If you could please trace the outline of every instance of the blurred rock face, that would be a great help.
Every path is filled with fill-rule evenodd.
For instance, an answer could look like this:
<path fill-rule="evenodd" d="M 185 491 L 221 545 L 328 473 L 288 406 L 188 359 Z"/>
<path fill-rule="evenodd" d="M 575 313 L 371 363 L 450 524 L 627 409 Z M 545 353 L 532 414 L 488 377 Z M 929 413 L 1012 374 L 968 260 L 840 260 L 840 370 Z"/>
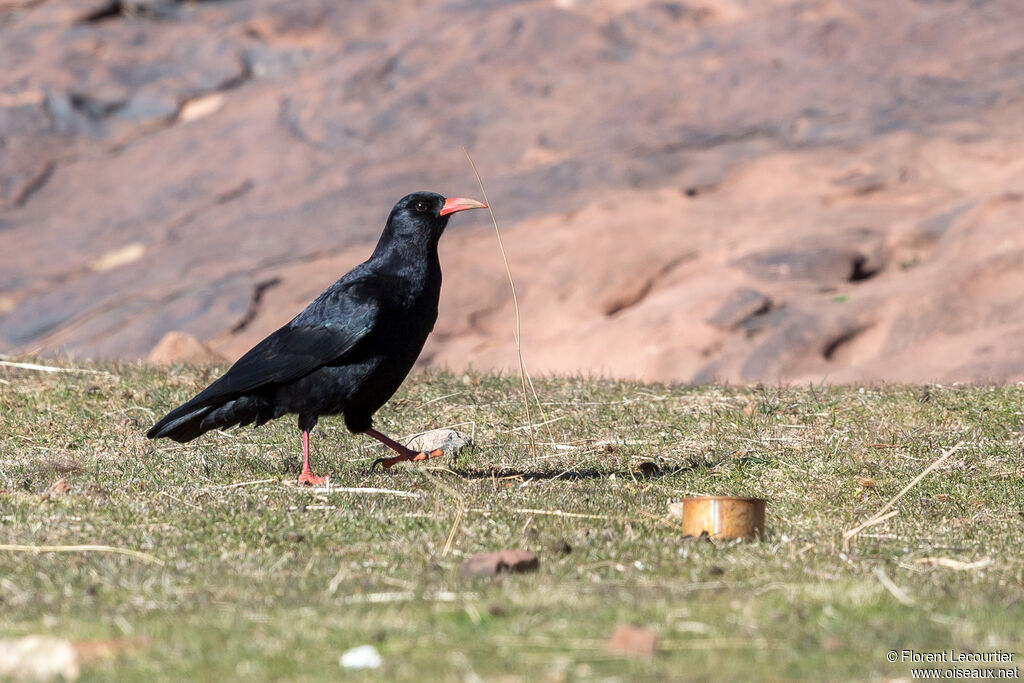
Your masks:
<path fill-rule="evenodd" d="M 916 0 L 650 2 L 565 0 L 550 2 L 239 2 L 0 0 L 0 351 L 142 358 L 168 331 L 185 331 L 233 358 L 281 324 L 341 273 L 367 256 L 395 199 L 418 188 L 474 197 L 478 192 L 460 146 L 473 151 L 500 221 L 521 296 L 524 348 L 531 371 L 591 372 L 669 381 L 1011 381 L 1024 379 L 1024 57 L 1018 46 L 1024 19 L 1015 0 L 929 2 Z M 457 368 L 516 367 L 507 281 L 490 225 L 476 214 L 456 219 L 441 244 L 445 279 L 440 320 L 422 361 Z"/>

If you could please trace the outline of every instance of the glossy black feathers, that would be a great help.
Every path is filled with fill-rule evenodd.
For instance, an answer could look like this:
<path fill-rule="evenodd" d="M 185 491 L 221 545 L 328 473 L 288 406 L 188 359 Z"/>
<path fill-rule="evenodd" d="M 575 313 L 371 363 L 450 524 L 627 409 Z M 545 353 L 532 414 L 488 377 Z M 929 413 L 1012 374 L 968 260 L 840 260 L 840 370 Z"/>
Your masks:
<path fill-rule="evenodd" d="M 372 414 L 394 393 L 413 365 L 436 319 L 441 280 L 436 244 L 449 219 L 439 215 L 446 198 L 433 193 L 414 193 L 396 203 L 372 257 L 339 279 L 290 322 L 264 339 L 238 360 L 229 371 L 189 401 L 167 414 L 146 433 L 149 438 L 167 437 L 180 442 L 188 441 L 211 429 L 265 422 L 288 413 L 297 413 L 305 425 L 315 424 L 318 415 L 344 413 L 348 428 L 358 431 L 370 427 Z"/>

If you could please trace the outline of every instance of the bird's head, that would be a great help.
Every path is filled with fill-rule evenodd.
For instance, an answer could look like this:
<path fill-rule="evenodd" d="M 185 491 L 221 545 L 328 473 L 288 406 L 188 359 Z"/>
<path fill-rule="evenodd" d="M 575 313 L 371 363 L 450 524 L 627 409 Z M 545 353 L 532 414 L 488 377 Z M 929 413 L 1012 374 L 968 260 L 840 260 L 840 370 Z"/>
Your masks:
<path fill-rule="evenodd" d="M 431 192 L 415 192 L 404 197 L 394 206 L 388 220 L 388 226 L 395 236 L 429 241 L 435 243 L 441 236 L 452 214 L 469 209 L 487 208 L 486 204 L 471 199 L 447 197 Z"/>

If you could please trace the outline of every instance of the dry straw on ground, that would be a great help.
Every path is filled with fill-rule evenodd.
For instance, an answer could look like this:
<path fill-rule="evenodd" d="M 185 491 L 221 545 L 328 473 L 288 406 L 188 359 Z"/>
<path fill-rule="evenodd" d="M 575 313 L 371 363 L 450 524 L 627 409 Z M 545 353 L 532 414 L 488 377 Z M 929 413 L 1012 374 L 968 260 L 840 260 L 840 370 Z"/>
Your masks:
<path fill-rule="evenodd" d="M 514 334 L 519 370 L 523 393 L 523 400 L 528 424 L 532 458 L 536 461 L 537 453 L 535 431 L 529 399 L 527 384 L 540 408 L 541 403 L 527 369 L 522 350 L 521 337 L 521 317 L 519 303 L 514 280 L 492 205 L 489 199 L 480 174 L 467 148 L 462 147 L 478 182 L 484 202 L 487 206 L 494 228 L 499 247 L 505 267 L 512 294 L 514 309 Z"/>
<path fill-rule="evenodd" d="M 965 443 L 961 441 L 943 453 L 873 515 L 862 523 L 843 533 L 843 552 L 849 551 L 850 542 L 855 539 L 860 532 L 867 528 L 878 524 L 896 515 L 896 510 L 886 514 L 891 507 L 924 478 L 943 463 L 953 454 L 962 448 Z"/>

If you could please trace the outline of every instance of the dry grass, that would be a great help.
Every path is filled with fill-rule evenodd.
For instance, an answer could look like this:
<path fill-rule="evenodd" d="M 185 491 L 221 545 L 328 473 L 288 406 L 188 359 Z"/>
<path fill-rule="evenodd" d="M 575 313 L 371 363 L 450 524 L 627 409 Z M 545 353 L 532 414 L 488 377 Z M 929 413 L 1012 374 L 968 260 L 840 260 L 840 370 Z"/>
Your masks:
<path fill-rule="evenodd" d="M 106 546 L 149 555 L 164 565 L 113 552 L 0 552 L 0 637 L 41 632 L 85 641 L 131 637 L 149 644 L 86 663 L 86 678 L 310 680 L 338 678 L 338 656 L 349 647 L 372 642 L 384 656 L 384 668 L 366 675 L 392 680 L 520 677 L 525 679 L 654 678 L 864 678 L 909 676 L 909 666 L 885 661 L 888 649 L 1015 650 L 1024 634 L 1024 454 L 1024 388 L 748 388 L 650 386 L 590 379 L 539 380 L 549 431 L 532 461 L 518 377 L 438 374 L 416 375 L 377 417 L 383 431 L 400 435 L 452 424 L 476 435 L 476 447 L 437 467 L 409 467 L 389 474 L 367 471 L 379 447 L 346 433 L 339 420 L 324 419 L 314 438 L 316 463 L 337 485 L 329 491 L 293 487 L 300 463 L 298 433 L 291 421 L 208 436 L 189 445 L 147 441 L 142 432 L 160 415 L 213 377 L 208 371 L 119 365 L 86 367 L 106 373 L 45 373 L 9 367 L 0 370 L 0 542 L 21 546 Z M 691 493 L 757 494 L 769 498 L 770 539 L 748 544 L 685 542 L 666 513 L 667 502 Z M 474 552 L 518 547 L 539 551 L 542 564 L 537 574 L 474 580 L 460 576 L 461 561 Z M 658 632 L 662 643 L 654 659 L 631 659 L 605 652 L 604 643 L 617 624 L 641 624 Z M 963 445 L 891 506 L 896 514 L 859 532 L 844 552 L 843 533 L 871 517 L 945 451 L 961 441 Z M 68 496 L 45 493 L 62 476 L 73 488 Z M 658 465 L 654 477 L 640 474 L 646 461 Z"/>

